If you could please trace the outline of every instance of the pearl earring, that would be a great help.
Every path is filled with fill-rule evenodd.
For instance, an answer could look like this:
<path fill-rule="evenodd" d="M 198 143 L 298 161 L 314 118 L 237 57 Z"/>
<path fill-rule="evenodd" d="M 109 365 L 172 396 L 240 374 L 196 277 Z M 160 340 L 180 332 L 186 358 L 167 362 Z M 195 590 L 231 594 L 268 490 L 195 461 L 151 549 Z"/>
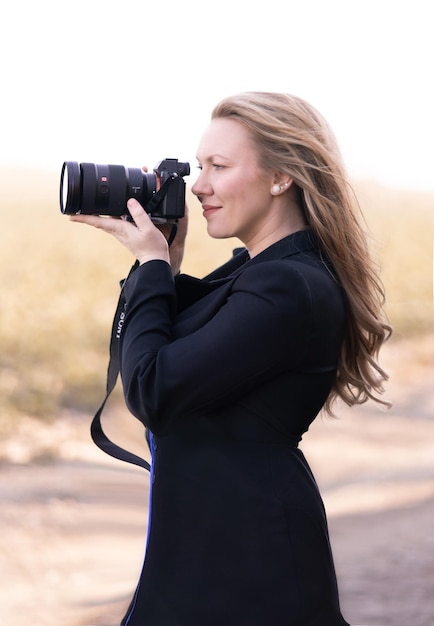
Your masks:
<path fill-rule="evenodd" d="M 272 187 L 271 192 L 276 195 L 280 193 L 281 189 L 280 185 L 276 184 L 275 183 Z"/>

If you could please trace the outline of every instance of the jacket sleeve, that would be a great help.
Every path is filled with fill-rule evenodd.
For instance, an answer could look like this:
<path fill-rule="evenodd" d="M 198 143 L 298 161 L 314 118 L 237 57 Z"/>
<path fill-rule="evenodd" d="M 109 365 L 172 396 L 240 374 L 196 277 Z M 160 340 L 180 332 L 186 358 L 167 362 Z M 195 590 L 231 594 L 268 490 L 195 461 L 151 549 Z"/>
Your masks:
<path fill-rule="evenodd" d="M 229 295 L 210 319 L 204 325 L 185 337 L 173 338 L 173 329 L 176 299 L 174 283 L 169 265 L 162 261 L 151 261 L 138 268 L 124 286 L 127 305 L 125 319 L 120 342 L 120 368 L 126 403 L 131 412 L 155 433 L 167 430 L 171 420 L 182 419 L 183 415 L 198 414 L 220 408 L 226 403 L 235 401 L 250 390 L 285 370 L 299 367 L 309 347 L 314 317 L 310 287 L 303 274 L 288 263 L 276 261 L 257 264 L 243 271 L 234 281 Z"/>

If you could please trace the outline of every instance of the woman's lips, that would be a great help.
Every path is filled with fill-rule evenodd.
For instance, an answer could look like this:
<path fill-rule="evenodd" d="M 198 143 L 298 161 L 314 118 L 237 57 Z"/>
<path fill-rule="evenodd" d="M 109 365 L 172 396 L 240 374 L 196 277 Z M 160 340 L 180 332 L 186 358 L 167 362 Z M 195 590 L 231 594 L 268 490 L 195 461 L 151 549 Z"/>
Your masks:
<path fill-rule="evenodd" d="M 217 211 L 222 208 L 219 206 L 208 205 L 204 204 L 206 205 L 202 205 L 204 218 L 205 217 Z"/>

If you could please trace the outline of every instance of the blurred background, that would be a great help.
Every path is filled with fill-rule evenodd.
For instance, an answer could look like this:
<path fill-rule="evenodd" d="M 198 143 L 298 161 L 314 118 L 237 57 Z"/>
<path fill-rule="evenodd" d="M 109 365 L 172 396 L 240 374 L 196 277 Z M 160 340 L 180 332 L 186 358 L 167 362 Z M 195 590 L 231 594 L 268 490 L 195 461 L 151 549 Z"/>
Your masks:
<path fill-rule="evenodd" d="M 145 473 L 104 456 L 89 440 L 89 424 L 104 395 L 110 329 L 118 294 L 119 280 L 126 275 L 133 260 L 113 239 L 70 221 L 59 212 L 59 177 L 63 160 L 152 166 L 167 156 L 192 163 L 188 186 L 195 182 L 195 149 L 215 103 L 227 95 L 246 90 L 284 91 L 302 96 L 319 109 L 329 121 L 336 135 L 367 222 L 372 249 L 381 268 L 394 335 L 382 357 L 391 376 L 386 395 L 394 404 L 388 412 L 369 405 L 350 410 L 340 406 L 337 420 L 318 419 L 303 444 L 325 498 L 346 620 L 355 625 L 432 626 L 434 485 L 433 288 L 433 141 L 431 68 L 434 51 L 426 2 L 329 0 L 203 3 L 192 0 L 154 4 L 132 1 L 77 0 L 72 6 L 44 1 L 9 4 L 0 9 L 2 96 L 0 123 L 0 452 L 0 623 L 5 626 L 107 626 L 119 623 L 139 573 L 146 536 L 148 477 Z M 238 242 L 209 240 L 200 211 L 189 193 L 192 218 L 184 271 L 200 276 L 227 259 Z M 137 452 L 145 455 L 142 430 L 125 409 L 117 389 L 103 418 L 108 435 Z"/>

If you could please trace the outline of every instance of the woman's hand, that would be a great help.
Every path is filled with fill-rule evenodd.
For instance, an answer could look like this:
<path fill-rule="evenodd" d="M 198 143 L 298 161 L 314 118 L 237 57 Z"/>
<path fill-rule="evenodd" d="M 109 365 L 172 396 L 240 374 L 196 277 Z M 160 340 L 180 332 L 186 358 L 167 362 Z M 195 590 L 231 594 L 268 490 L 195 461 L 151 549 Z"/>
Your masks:
<path fill-rule="evenodd" d="M 100 229 L 112 235 L 131 252 L 141 265 L 149 260 L 163 260 L 171 264 L 168 245 L 164 234 L 153 223 L 140 204 L 134 199 L 128 199 L 127 206 L 129 211 L 134 221 L 135 225 L 128 221 L 109 217 L 103 217 L 95 215 L 86 215 L 82 214 L 70 216 L 70 221 L 85 223 Z"/>

